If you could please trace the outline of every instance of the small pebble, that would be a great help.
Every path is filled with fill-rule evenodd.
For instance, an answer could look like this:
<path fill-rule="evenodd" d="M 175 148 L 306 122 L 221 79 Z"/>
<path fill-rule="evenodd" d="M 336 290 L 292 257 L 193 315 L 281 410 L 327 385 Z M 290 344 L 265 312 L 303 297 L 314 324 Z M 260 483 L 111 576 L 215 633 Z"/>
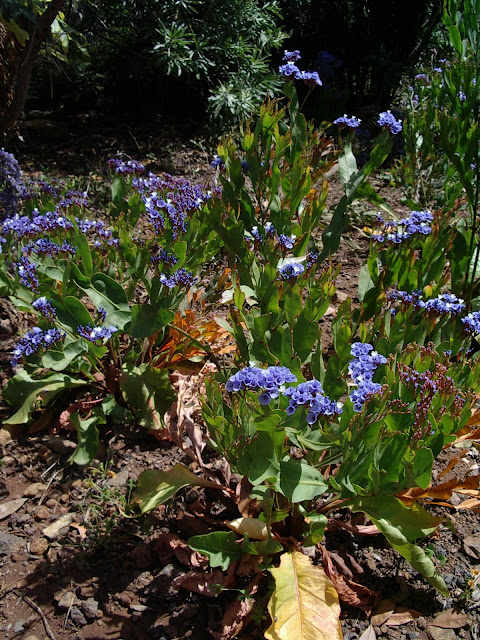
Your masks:
<path fill-rule="evenodd" d="M 41 537 L 32 541 L 30 545 L 30 552 L 35 555 L 39 555 L 39 556 L 43 555 L 48 548 L 48 542 L 45 538 Z"/>
<path fill-rule="evenodd" d="M 35 519 L 40 520 L 45 520 L 49 519 L 51 514 L 50 509 L 49 509 L 45 506 L 41 506 L 37 509 L 36 509 L 34 513 Z"/>
<path fill-rule="evenodd" d="M 45 506 L 51 509 L 51 508 L 55 508 L 57 505 L 57 500 L 53 499 L 55 498 L 51 498 L 46 501 Z"/>
<path fill-rule="evenodd" d="M 25 620 L 19 620 L 14 624 L 13 631 L 15 633 L 19 633 L 23 631 L 24 631 Z"/>

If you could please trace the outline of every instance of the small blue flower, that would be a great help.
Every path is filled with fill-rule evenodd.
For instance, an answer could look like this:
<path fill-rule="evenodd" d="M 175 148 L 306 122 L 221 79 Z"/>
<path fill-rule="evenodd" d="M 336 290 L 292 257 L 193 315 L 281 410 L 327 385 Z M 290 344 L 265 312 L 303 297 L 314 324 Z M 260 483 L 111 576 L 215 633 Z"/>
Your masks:
<path fill-rule="evenodd" d="M 91 327 L 89 323 L 85 326 L 80 325 L 77 327 L 77 331 L 81 337 L 82 337 L 93 343 L 96 343 L 102 340 L 106 339 L 110 339 L 114 333 L 119 330 L 114 326 L 99 326 Z"/>
<path fill-rule="evenodd" d="M 380 113 L 377 122 L 380 126 L 384 127 L 389 129 L 391 133 L 395 135 L 399 133 L 403 128 L 401 122 L 394 117 L 394 116 L 389 109 L 385 112 Z"/>
<path fill-rule="evenodd" d="M 280 279 L 285 280 L 289 280 L 297 277 L 303 274 L 305 270 L 304 266 L 300 263 L 292 262 L 287 262 L 281 266 L 278 270 L 280 277 Z"/>
<path fill-rule="evenodd" d="M 344 114 L 344 115 L 340 117 L 333 121 L 333 124 L 342 125 L 346 126 L 352 129 L 356 129 L 360 124 L 362 120 L 354 116 L 347 116 L 347 114 Z"/>
<path fill-rule="evenodd" d="M 37 299 L 32 303 L 32 307 L 38 311 L 48 320 L 53 321 L 57 315 L 55 310 L 47 300 L 48 299 L 44 296 Z"/>

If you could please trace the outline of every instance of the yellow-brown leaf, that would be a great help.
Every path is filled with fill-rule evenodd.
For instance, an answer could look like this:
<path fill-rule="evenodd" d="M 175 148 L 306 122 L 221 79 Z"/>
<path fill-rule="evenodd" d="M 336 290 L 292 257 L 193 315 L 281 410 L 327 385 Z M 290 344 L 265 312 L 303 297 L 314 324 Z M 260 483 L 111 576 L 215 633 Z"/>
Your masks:
<path fill-rule="evenodd" d="M 272 619 L 272 623 L 265 633 L 266 640 L 334 640 L 339 640 L 343 638 L 339 619 L 340 609 L 338 594 L 322 569 L 313 565 L 308 557 L 298 552 L 282 554 L 279 568 L 270 569 L 277 585 L 267 606 Z"/>

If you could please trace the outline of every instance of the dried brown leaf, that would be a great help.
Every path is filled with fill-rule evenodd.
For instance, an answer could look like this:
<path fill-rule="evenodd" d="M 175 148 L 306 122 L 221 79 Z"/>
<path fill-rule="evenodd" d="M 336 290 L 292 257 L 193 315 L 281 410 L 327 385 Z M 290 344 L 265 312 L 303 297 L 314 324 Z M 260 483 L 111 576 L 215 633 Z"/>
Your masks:
<path fill-rule="evenodd" d="M 258 592 L 258 584 L 263 574 L 259 574 L 248 583 L 246 590 L 249 597 L 240 599 L 238 596 L 230 603 L 224 614 L 222 621 L 222 628 L 220 632 L 209 631 L 215 640 L 228 640 L 236 636 L 247 624 L 253 610 L 254 602 L 253 596 Z"/>
<path fill-rule="evenodd" d="M 217 568 L 210 573 L 202 573 L 191 571 L 186 574 L 179 576 L 172 581 L 176 586 L 209 597 L 214 597 L 218 595 L 220 588 L 227 588 L 233 585 L 233 576 L 236 569 L 237 563 L 231 563 L 227 575 Z"/>
<path fill-rule="evenodd" d="M 358 639 L 359 640 L 376 640 L 376 636 L 373 625 L 370 624 L 367 628 L 361 635 Z"/>
<path fill-rule="evenodd" d="M 341 601 L 352 606 L 359 608 L 369 614 L 379 601 L 381 596 L 380 593 L 372 591 L 365 586 L 358 583 L 344 575 L 339 574 L 334 565 L 330 557 L 330 553 L 322 547 L 322 565 L 327 576 L 333 584 Z"/>
<path fill-rule="evenodd" d="M 380 626 L 385 623 L 395 610 L 396 604 L 393 599 L 383 599 L 377 604 L 372 613 L 371 622 L 372 626 Z"/>
<path fill-rule="evenodd" d="M 12 500 L 6 502 L 0 503 L 0 520 L 2 520 L 19 510 L 28 499 L 29 498 L 20 498 Z"/>
<path fill-rule="evenodd" d="M 389 616 L 384 625 L 388 627 L 391 626 L 399 626 L 413 621 L 417 618 L 421 616 L 422 614 L 412 609 L 405 607 L 399 606 L 397 605 L 393 614 Z"/>
<path fill-rule="evenodd" d="M 452 629 L 461 628 L 465 626 L 468 622 L 468 617 L 466 613 L 454 610 L 450 608 L 450 609 L 444 611 L 437 615 L 430 624 L 430 625 L 447 629 Z"/>

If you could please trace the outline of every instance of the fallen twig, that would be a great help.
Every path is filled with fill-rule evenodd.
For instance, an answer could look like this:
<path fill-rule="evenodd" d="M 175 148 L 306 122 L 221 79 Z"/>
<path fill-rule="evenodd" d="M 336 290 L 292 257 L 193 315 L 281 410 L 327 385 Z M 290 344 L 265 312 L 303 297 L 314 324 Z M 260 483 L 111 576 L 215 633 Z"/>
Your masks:
<path fill-rule="evenodd" d="M 46 616 L 37 604 L 27 596 L 23 594 L 16 592 L 19 597 L 23 600 L 41 617 L 47 636 L 52 640 L 56 640 L 54 635 L 48 623 Z"/>

